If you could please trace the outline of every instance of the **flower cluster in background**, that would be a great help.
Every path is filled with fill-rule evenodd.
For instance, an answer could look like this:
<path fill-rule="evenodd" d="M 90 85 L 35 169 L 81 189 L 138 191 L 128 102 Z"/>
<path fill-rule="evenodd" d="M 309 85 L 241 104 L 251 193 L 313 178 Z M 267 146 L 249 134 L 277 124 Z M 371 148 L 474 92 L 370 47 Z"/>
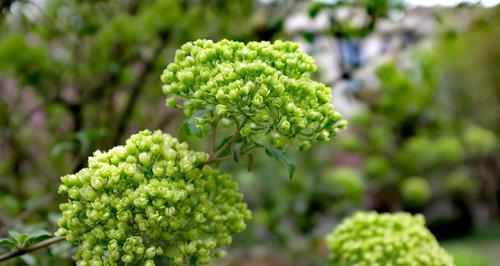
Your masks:
<path fill-rule="evenodd" d="M 422 215 L 413 215 L 406 213 L 381 214 L 374 212 L 360 212 L 342 222 L 327 238 L 327 244 L 331 252 L 330 261 L 332 265 L 340 266 L 357 265 L 363 266 L 376 265 L 387 265 L 408 266 L 412 265 L 425 266 L 429 265 L 438 266 L 454 266 L 452 257 L 443 249 L 439 245 L 435 238 L 425 226 L 425 221 Z"/>

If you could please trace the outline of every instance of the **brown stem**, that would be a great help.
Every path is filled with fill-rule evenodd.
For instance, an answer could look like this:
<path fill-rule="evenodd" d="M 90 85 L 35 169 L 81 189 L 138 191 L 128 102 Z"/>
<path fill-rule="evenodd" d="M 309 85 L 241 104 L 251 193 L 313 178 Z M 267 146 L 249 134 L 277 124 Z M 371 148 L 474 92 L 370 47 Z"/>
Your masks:
<path fill-rule="evenodd" d="M 238 140 L 240 136 L 240 133 L 238 129 L 237 129 L 235 133 L 233 135 L 230 140 L 229 140 L 220 148 L 216 151 L 212 153 L 211 154 L 209 159 L 200 166 L 202 166 L 230 159 L 232 156 L 219 157 L 220 155 L 232 145 L 232 143 Z"/>
<path fill-rule="evenodd" d="M 211 158 L 202 164 L 202 166 L 218 162 L 229 160 L 234 157 L 231 155 L 227 155 L 229 156 L 219 157 Z"/>
<path fill-rule="evenodd" d="M 235 133 L 228 142 L 227 142 L 218 150 L 214 153 L 213 153 L 211 157 L 213 158 L 217 158 L 228 148 L 240 137 L 240 134 L 239 130 L 235 132 Z"/>
<path fill-rule="evenodd" d="M 27 253 L 41 249 L 49 246 L 62 241 L 65 238 L 59 237 L 55 237 L 48 239 L 35 244 L 31 246 L 18 249 L 7 253 L 2 255 L 0 255 L 0 262 L 8 260 L 15 257 L 21 256 Z"/>

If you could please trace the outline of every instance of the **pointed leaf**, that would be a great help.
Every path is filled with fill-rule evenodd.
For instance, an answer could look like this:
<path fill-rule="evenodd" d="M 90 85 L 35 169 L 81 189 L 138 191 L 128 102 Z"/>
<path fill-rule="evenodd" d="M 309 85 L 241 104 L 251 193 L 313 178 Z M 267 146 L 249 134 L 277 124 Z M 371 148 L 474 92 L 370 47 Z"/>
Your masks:
<path fill-rule="evenodd" d="M 191 134 L 189 130 L 189 128 L 187 124 L 187 121 L 186 121 L 184 122 L 183 122 L 181 126 L 179 128 L 177 134 L 177 136 L 179 139 L 183 137 L 184 136 L 189 136 Z"/>
<path fill-rule="evenodd" d="M 31 266 L 38 265 L 37 262 L 36 257 L 31 254 L 26 254 L 20 257 L 27 265 Z"/>
<path fill-rule="evenodd" d="M 74 141 L 68 140 L 66 141 L 64 141 L 60 142 L 53 146 L 53 147 L 51 150 L 51 156 L 56 157 L 58 157 L 66 153 L 72 152 L 76 150 L 77 149 L 77 145 Z"/>
<path fill-rule="evenodd" d="M 264 148 L 267 155 L 274 158 L 283 164 L 283 165 L 287 171 L 290 179 L 292 178 L 295 172 L 296 166 L 288 159 L 284 153 L 284 151 L 268 145 L 264 145 L 256 143 L 256 145 Z"/>
<path fill-rule="evenodd" d="M 234 143 L 231 145 L 231 149 L 233 156 L 234 161 L 237 162 L 239 161 L 239 147 L 242 146 L 238 143 Z"/>
<path fill-rule="evenodd" d="M 1 238 L 0 241 L 0 247 L 5 247 L 9 249 L 11 249 L 15 247 L 16 245 L 15 241 L 13 239 L 9 238 Z"/>
<path fill-rule="evenodd" d="M 9 231 L 10 236 L 15 240 L 15 243 L 18 248 L 21 248 L 25 246 L 26 245 L 29 238 L 29 235 L 26 233 L 22 233 L 15 231 Z"/>
<path fill-rule="evenodd" d="M 248 152 L 247 159 L 247 171 L 250 172 L 252 170 L 253 166 L 254 159 L 253 154 L 249 153 Z"/>
<path fill-rule="evenodd" d="M 52 237 L 53 234 L 45 230 L 39 229 L 37 230 L 35 230 L 29 233 L 29 239 L 28 239 L 31 243 L 35 243 L 49 238 Z"/>

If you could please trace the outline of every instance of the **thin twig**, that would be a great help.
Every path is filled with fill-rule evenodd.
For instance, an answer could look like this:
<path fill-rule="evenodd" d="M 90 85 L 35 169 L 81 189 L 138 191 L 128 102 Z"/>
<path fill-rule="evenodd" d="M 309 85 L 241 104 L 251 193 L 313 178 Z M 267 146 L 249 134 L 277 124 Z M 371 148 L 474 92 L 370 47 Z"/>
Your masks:
<path fill-rule="evenodd" d="M 212 130 L 211 134 L 212 132 L 211 141 L 211 152 L 213 153 L 215 152 L 216 144 L 217 125 L 217 123 L 214 123 L 210 126 L 212 126 Z"/>
<path fill-rule="evenodd" d="M 218 150 L 214 153 L 213 152 L 212 158 L 217 158 L 228 148 L 240 137 L 240 133 L 238 129 L 233 135 L 230 140 L 229 140 Z"/>
<path fill-rule="evenodd" d="M 21 256 L 27 253 L 38 250 L 49 246 L 62 241 L 65 238 L 59 237 L 54 237 L 49 239 L 48 239 L 35 244 L 31 246 L 18 249 L 2 255 L 0 255 L 0 262 L 8 260 L 15 257 Z"/>
<path fill-rule="evenodd" d="M 218 157 L 212 158 L 203 163 L 202 166 L 218 162 L 229 160 L 233 158 L 233 156 L 232 155 L 228 155 L 223 157 Z"/>
<path fill-rule="evenodd" d="M 212 153 L 211 152 L 210 158 L 201 165 L 202 166 L 230 159 L 232 156 L 219 157 L 224 151 L 232 145 L 232 143 L 238 140 L 240 136 L 240 133 L 238 129 L 233 135 L 230 140 L 229 140 L 220 148 L 216 151 Z"/>

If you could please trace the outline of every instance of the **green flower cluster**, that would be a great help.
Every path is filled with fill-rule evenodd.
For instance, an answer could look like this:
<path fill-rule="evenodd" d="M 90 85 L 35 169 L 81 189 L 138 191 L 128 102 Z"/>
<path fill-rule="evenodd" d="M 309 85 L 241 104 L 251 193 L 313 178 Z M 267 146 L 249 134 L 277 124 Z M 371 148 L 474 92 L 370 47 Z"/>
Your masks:
<path fill-rule="evenodd" d="M 464 135 L 464 142 L 466 150 L 472 155 L 477 156 L 483 156 L 494 152 L 497 148 L 497 138 L 494 132 L 476 125 L 471 125 L 466 128 Z"/>
<path fill-rule="evenodd" d="M 331 90 L 323 84 L 312 80 L 309 74 L 316 70 L 313 58 L 300 51 L 297 43 L 278 41 L 273 43 L 265 42 L 250 42 L 246 44 L 239 42 L 225 40 L 215 43 L 209 40 L 199 40 L 184 44 L 176 53 L 175 62 L 169 64 L 162 74 L 163 92 L 169 96 L 167 102 L 168 106 L 184 108 L 186 116 L 194 116 L 198 125 L 205 130 L 220 120 L 229 120 L 238 125 L 242 137 L 248 144 L 258 140 L 264 141 L 280 149 L 289 144 L 297 144 L 302 148 L 307 148 L 312 140 L 327 141 L 346 125 L 331 103 Z"/>
<path fill-rule="evenodd" d="M 212 257 L 224 256 L 224 251 L 217 249 L 230 243 L 232 234 L 242 231 L 245 227 L 244 220 L 250 218 L 250 212 L 242 201 L 243 195 L 238 192 L 238 186 L 232 177 L 207 166 L 199 166 L 208 159 L 207 153 L 188 151 L 188 145 L 160 131 L 151 132 L 146 130 L 131 136 L 124 146 L 117 146 L 106 152 L 97 151 L 89 159 L 87 167 L 75 174 L 63 176 L 59 192 L 69 197 L 68 202 L 61 204 L 62 217 L 58 224 L 60 228 L 57 234 L 66 238 L 69 242 L 78 246 L 77 265 L 115 265 L 123 263 L 138 265 L 154 265 L 154 259 L 160 257 L 172 261 L 178 265 L 188 263 L 207 264 Z"/>
<path fill-rule="evenodd" d="M 374 212 L 360 212 L 347 219 L 335 229 L 333 233 L 327 236 L 327 244 L 332 253 L 330 259 L 331 265 L 340 266 L 350 266 L 354 265 L 361 266 L 385 265 L 402 266 L 454 266 L 453 258 L 441 248 L 435 238 L 425 226 L 425 221 L 422 215 L 412 215 L 407 213 L 381 214 Z"/>
<path fill-rule="evenodd" d="M 406 141 L 398 152 L 396 161 L 407 169 L 413 172 L 422 169 L 429 169 L 444 164 L 456 164 L 461 162 L 465 157 L 465 152 L 460 139 L 452 135 L 446 135 L 435 138 L 431 138 L 423 135 L 417 135 L 410 138 Z"/>
<path fill-rule="evenodd" d="M 404 179 L 400 185 L 400 192 L 405 203 L 413 207 L 421 207 L 425 204 L 428 203 L 432 196 L 432 193 L 430 185 L 426 179 L 422 177 L 415 176 L 413 177 L 409 177 Z"/>
<path fill-rule="evenodd" d="M 344 199 L 360 202 L 363 200 L 365 187 L 365 182 L 360 172 L 353 168 L 349 167 L 339 167 L 332 170 L 329 174 L 329 181 L 332 186 L 332 190 L 340 197 Z"/>

